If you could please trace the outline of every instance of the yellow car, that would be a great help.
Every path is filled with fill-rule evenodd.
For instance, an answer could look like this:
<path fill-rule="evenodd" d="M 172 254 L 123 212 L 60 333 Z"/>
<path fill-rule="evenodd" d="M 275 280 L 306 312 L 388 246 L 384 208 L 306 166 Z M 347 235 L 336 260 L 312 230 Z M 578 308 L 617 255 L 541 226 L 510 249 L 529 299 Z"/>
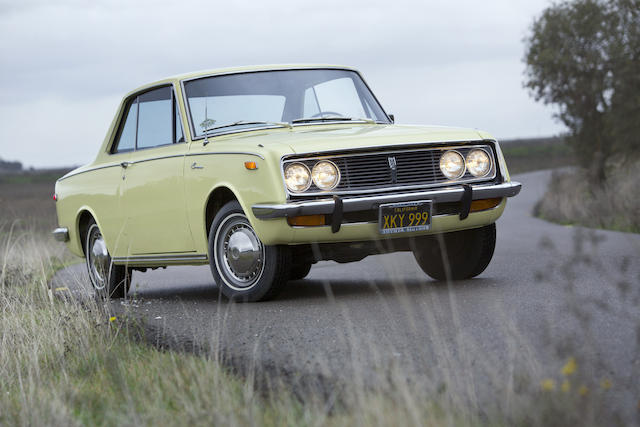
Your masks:
<path fill-rule="evenodd" d="M 132 271 L 175 265 L 209 264 L 214 278 L 224 296 L 241 301 L 257 301 L 273 297 L 287 281 L 304 278 L 315 261 L 355 262 L 369 255 L 399 251 L 412 251 L 420 267 L 433 279 L 468 279 L 481 273 L 491 260 L 495 245 L 495 222 L 505 209 L 506 199 L 519 193 L 522 184 L 511 181 L 498 142 L 484 131 L 441 127 L 396 125 L 393 116 L 386 113 L 358 71 L 343 66 L 291 65 L 236 68 L 194 73 L 165 79 L 136 89 L 124 97 L 94 161 L 58 179 L 55 192 L 59 225 L 53 236 L 66 243 L 73 253 L 85 257 L 92 285 L 100 294 L 121 297 L 128 291 Z"/>

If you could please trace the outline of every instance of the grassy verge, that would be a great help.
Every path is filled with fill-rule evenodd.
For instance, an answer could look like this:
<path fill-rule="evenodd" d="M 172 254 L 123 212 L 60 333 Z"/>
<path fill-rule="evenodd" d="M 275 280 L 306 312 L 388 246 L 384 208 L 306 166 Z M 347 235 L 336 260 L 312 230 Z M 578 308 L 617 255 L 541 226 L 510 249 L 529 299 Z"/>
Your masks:
<path fill-rule="evenodd" d="M 197 356 L 180 352 L 160 351 L 138 340 L 139 330 L 134 322 L 112 316 L 93 300 L 80 302 L 48 289 L 47 278 L 54 267 L 65 259 L 62 251 L 33 234 L 19 243 L 2 241 L 0 284 L 0 341 L 0 425 L 99 425 L 103 426 L 142 425 L 182 426 L 191 425 L 385 426 L 392 425 L 593 425 L 602 396 L 580 384 L 575 361 L 569 360 L 556 379 L 535 380 L 533 370 L 515 368 L 513 359 L 508 362 L 514 371 L 496 385 L 496 395 L 503 395 L 500 384 L 511 384 L 514 389 L 506 394 L 510 403 L 506 407 L 497 402 L 481 407 L 470 404 L 466 396 L 450 392 L 446 383 L 438 384 L 436 389 L 413 380 L 400 368 L 370 374 L 381 378 L 370 385 L 357 381 L 330 391 L 294 393 L 276 377 L 271 378 L 269 387 L 257 387 L 250 372 L 246 377 L 235 376 L 225 369 L 217 353 Z M 452 366 L 452 374 L 467 379 L 474 375 L 463 366 Z M 487 372 L 497 375 L 504 369 L 492 365 Z"/>
<path fill-rule="evenodd" d="M 551 137 L 549 138 L 542 138 L 511 140 L 501 141 L 501 148 L 504 154 L 510 173 L 514 174 L 546 169 L 562 167 L 574 164 L 573 157 L 570 148 L 566 145 L 561 137 Z"/>
<path fill-rule="evenodd" d="M 544 196 L 536 206 L 535 214 L 543 219 L 563 224 L 573 224 L 596 228 L 601 228 L 620 231 L 640 233 L 640 200 L 637 195 L 640 187 L 640 160 L 623 167 L 619 167 L 610 177 L 608 181 L 600 187 L 595 188 L 589 184 L 587 177 L 587 171 L 580 169 L 562 172 L 555 172 L 552 176 L 549 186 Z"/>
<path fill-rule="evenodd" d="M 102 306 L 92 300 L 80 303 L 48 289 L 47 279 L 55 265 L 63 261 L 64 253 L 35 234 L 16 241 L 3 241 L 2 268 L 0 275 L 0 341 L 0 425 L 167 425 L 333 425 L 340 426 L 409 424 L 415 421 L 427 425 L 458 424 L 462 418 L 456 411 L 445 411 L 422 394 L 417 395 L 408 383 L 398 384 L 386 391 L 355 388 L 336 400 L 336 396 L 308 395 L 302 398 L 291 393 L 275 379 L 271 389 L 256 388 L 251 378 L 240 378 L 230 374 L 219 362 L 215 354 L 201 357 L 177 352 L 164 352 L 145 345 L 136 338 L 138 330 L 135 324 L 124 319 L 111 317 Z"/>
<path fill-rule="evenodd" d="M 73 260 L 64 247 L 51 239 L 49 231 L 56 224 L 49 184 L 21 183 L 20 189 L 6 187 L 0 197 L 22 197 L 19 203 L 9 207 L 1 205 L 4 224 L 0 224 L 0 425 L 293 425 L 297 426 L 478 425 L 598 425 L 598 413 L 607 409 L 602 403 L 609 388 L 619 387 L 591 374 L 587 362 L 583 362 L 584 346 L 567 349 L 566 340 L 560 339 L 550 345 L 561 344 L 566 365 L 539 368 L 540 363 L 512 324 L 507 324 L 504 332 L 513 351 L 507 360 L 494 360 L 461 331 L 459 351 L 474 355 L 473 367 L 458 363 L 453 357 L 441 364 L 452 383 L 416 378 L 398 368 L 365 374 L 379 379 L 366 385 L 351 378 L 345 387 L 302 394 L 295 392 L 277 377 L 271 378 L 269 387 L 257 386 L 251 371 L 242 377 L 229 373 L 216 351 L 199 357 L 181 352 L 160 351 L 139 340 L 139 328 L 126 318 L 113 318 L 102 305 L 92 301 L 80 302 L 48 289 L 48 280 L 55 269 Z M 495 397 L 471 405 L 469 396 L 475 397 L 477 369 L 488 381 Z M 569 264 L 583 268 L 598 268 L 583 253 Z M 571 279 L 541 276 L 541 280 L 570 283 Z M 468 384 L 463 393 L 453 388 L 455 382 Z M 438 324 L 435 320 L 426 325 L 438 336 Z M 585 320 L 593 314 L 591 310 L 576 317 Z M 583 321 L 587 334 L 590 323 Z M 569 268 L 564 265 L 557 270 L 563 272 Z M 575 304 L 586 310 L 587 304 Z M 637 323 L 636 314 L 629 320 Z"/>

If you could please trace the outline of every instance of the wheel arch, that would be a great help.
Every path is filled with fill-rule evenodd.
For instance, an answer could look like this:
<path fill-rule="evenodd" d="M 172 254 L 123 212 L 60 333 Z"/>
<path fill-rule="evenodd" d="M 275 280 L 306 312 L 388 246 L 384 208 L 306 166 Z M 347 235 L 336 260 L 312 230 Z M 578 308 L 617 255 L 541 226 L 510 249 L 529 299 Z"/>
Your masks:
<path fill-rule="evenodd" d="M 219 210 L 227 203 L 231 201 L 237 201 L 243 206 L 242 202 L 235 192 L 227 185 L 222 184 L 211 190 L 207 198 L 204 211 L 204 233 L 205 239 L 208 239 L 209 232 L 214 219 Z"/>
<path fill-rule="evenodd" d="M 90 208 L 86 206 L 82 206 L 77 212 L 76 217 L 75 227 L 77 238 L 77 242 L 82 252 L 83 256 L 86 256 L 86 250 L 85 246 L 86 234 L 88 230 L 90 221 L 93 219 L 102 231 L 102 228 L 98 219 L 94 211 Z"/>

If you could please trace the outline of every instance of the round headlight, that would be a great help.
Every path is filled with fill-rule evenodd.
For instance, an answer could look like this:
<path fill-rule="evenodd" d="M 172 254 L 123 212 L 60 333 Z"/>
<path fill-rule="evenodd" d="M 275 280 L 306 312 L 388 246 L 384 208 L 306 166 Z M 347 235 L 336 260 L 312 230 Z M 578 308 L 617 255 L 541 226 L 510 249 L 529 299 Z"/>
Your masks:
<path fill-rule="evenodd" d="M 462 155 L 456 151 L 451 150 L 445 152 L 440 159 L 440 168 L 445 177 L 449 179 L 456 179 L 460 178 L 464 175 L 465 171 L 465 161 Z"/>
<path fill-rule="evenodd" d="M 287 165 L 284 171 L 285 182 L 288 189 L 293 192 L 304 192 L 309 188 L 311 183 L 310 172 L 307 166 L 301 163 L 292 163 Z"/>
<path fill-rule="evenodd" d="M 320 161 L 312 168 L 312 177 L 313 181 L 318 188 L 322 190 L 330 190 L 334 188 L 338 185 L 340 178 L 340 174 L 338 168 L 333 162 L 327 161 Z"/>
<path fill-rule="evenodd" d="M 473 176 L 478 177 L 483 177 L 489 174 L 491 170 L 492 163 L 490 158 L 486 151 L 481 149 L 474 149 L 469 152 L 466 157 L 466 166 L 469 171 Z"/>

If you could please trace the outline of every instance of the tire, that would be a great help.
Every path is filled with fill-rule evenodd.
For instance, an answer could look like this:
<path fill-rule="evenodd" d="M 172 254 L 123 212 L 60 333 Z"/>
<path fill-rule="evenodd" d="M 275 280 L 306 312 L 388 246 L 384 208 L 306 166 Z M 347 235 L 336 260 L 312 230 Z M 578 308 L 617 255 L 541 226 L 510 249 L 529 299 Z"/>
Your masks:
<path fill-rule="evenodd" d="M 312 261 L 299 261 L 293 260 L 290 275 L 290 280 L 300 280 L 306 277 L 309 273 L 312 266 Z"/>
<path fill-rule="evenodd" d="M 477 276 L 483 272 L 489 264 L 494 252 L 496 240 L 496 227 L 495 223 L 484 227 L 448 233 L 437 236 L 428 236 L 415 239 L 413 251 L 416 261 L 424 272 L 431 277 L 437 280 L 443 281 L 449 278 L 453 280 L 464 280 Z"/>
<path fill-rule="evenodd" d="M 123 298 L 127 293 L 129 289 L 131 281 L 131 270 L 125 266 L 113 264 L 112 259 L 104 242 L 101 231 L 93 219 L 89 222 L 87 232 L 85 238 L 85 256 L 88 273 L 91 283 L 98 297 L 104 298 Z"/>
<path fill-rule="evenodd" d="M 263 301 L 274 297 L 282 290 L 288 280 L 291 267 L 291 255 L 288 246 L 268 246 L 262 244 L 238 202 L 234 200 L 224 205 L 215 216 L 209 232 L 209 260 L 213 277 L 223 295 L 232 300 L 248 302 Z"/>

